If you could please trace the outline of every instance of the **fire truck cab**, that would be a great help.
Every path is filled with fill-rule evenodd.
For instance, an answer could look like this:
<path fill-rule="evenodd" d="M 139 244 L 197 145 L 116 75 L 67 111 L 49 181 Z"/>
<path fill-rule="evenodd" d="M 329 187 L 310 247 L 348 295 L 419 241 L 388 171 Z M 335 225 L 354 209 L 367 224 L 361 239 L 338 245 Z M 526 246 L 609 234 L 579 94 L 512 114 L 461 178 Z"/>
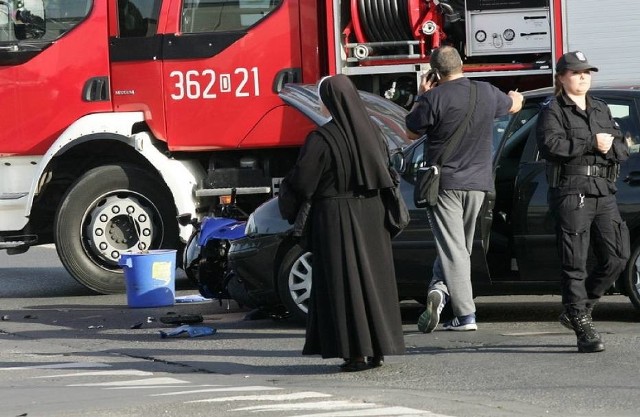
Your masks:
<path fill-rule="evenodd" d="M 122 292 L 125 283 L 118 262 L 121 252 L 178 247 L 189 237 L 191 227 L 179 227 L 175 217 L 180 213 L 204 214 L 223 196 L 235 191 L 247 212 L 269 197 L 295 160 L 300 145 L 314 124 L 278 98 L 278 92 L 285 83 L 314 83 L 323 75 L 341 73 L 349 75 L 360 89 L 380 94 L 406 108 L 412 105 L 419 76 L 429 68 L 430 51 L 445 43 L 460 50 L 467 76 L 489 81 L 501 88 L 526 90 L 552 84 L 553 63 L 562 52 L 581 48 L 606 79 L 628 79 L 631 84 L 640 77 L 633 69 L 640 41 L 633 23 L 640 17 L 640 7 L 634 0 L 622 0 L 605 6 L 594 0 L 189 0 L 0 0 L 0 108 L 4 112 L 0 140 L 0 248 L 19 254 L 33 245 L 54 243 L 63 265 L 76 280 L 98 293 Z M 596 12 L 600 22 L 617 20 L 616 29 L 592 24 Z M 621 68 L 618 57 L 624 49 L 629 65 Z"/>

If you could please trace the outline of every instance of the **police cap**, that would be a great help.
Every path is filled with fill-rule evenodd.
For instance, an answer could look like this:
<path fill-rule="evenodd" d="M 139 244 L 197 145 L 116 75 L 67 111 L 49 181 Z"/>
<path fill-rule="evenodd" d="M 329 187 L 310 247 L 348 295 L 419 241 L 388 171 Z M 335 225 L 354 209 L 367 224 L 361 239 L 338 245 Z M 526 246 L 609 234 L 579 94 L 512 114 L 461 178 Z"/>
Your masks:
<path fill-rule="evenodd" d="M 562 72 L 566 70 L 577 71 L 581 71 L 588 70 L 596 72 L 598 71 L 598 68 L 590 64 L 587 60 L 586 56 L 580 51 L 574 51 L 563 54 L 559 59 L 556 65 L 556 72 Z"/>

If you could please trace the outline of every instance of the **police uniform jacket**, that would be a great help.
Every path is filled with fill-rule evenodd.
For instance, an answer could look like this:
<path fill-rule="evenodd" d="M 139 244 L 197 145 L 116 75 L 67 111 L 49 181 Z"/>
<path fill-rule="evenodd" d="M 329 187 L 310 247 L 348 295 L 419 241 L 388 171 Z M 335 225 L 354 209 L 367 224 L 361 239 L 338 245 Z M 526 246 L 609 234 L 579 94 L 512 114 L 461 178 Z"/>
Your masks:
<path fill-rule="evenodd" d="M 580 194 L 600 196 L 616 193 L 615 179 L 619 163 L 628 158 L 628 147 L 605 102 L 590 95 L 586 96 L 586 109 L 582 110 L 564 93 L 545 101 L 541 110 L 537 126 L 537 142 L 541 156 L 549 162 L 547 172 L 553 171 L 558 181 L 549 184 L 559 195 Z M 605 155 L 596 149 L 596 133 L 608 133 L 614 136 L 612 147 Z"/>

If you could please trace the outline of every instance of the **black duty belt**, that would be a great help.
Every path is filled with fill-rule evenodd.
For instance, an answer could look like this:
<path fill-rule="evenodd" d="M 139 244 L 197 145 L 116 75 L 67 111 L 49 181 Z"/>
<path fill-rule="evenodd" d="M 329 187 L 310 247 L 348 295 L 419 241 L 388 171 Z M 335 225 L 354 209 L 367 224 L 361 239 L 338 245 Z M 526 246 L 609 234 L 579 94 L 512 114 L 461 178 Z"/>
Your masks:
<path fill-rule="evenodd" d="M 605 166 L 603 165 L 561 165 L 561 175 L 582 175 L 594 177 L 599 177 L 614 180 L 617 178 L 618 172 L 618 164 Z"/>

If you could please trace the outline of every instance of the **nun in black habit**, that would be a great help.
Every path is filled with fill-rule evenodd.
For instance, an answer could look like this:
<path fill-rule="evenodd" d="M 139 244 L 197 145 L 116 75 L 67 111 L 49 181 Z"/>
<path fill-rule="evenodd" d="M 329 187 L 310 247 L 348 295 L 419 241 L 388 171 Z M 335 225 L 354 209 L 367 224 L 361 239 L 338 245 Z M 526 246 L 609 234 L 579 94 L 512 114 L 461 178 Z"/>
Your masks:
<path fill-rule="evenodd" d="M 321 100 L 333 119 L 308 135 L 294 167 L 283 180 L 289 193 L 297 195 L 295 199 L 281 197 L 279 203 L 283 217 L 293 223 L 301 201 L 311 200 L 308 239 L 313 256 L 313 274 L 305 341 L 303 355 L 320 355 L 324 358 L 342 358 L 346 361 L 340 366 L 343 371 L 357 371 L 382 365 L 384 355 L 403 354 L 405 349 L 389 232 L 385 227 L 384 216 L 385 210 L 378 190 L 394 186 L 388 170 L 388 152 L 380 131 L 372 122 L 353 83 L 344 74 L 322 79 L 318 88 Z"/>

